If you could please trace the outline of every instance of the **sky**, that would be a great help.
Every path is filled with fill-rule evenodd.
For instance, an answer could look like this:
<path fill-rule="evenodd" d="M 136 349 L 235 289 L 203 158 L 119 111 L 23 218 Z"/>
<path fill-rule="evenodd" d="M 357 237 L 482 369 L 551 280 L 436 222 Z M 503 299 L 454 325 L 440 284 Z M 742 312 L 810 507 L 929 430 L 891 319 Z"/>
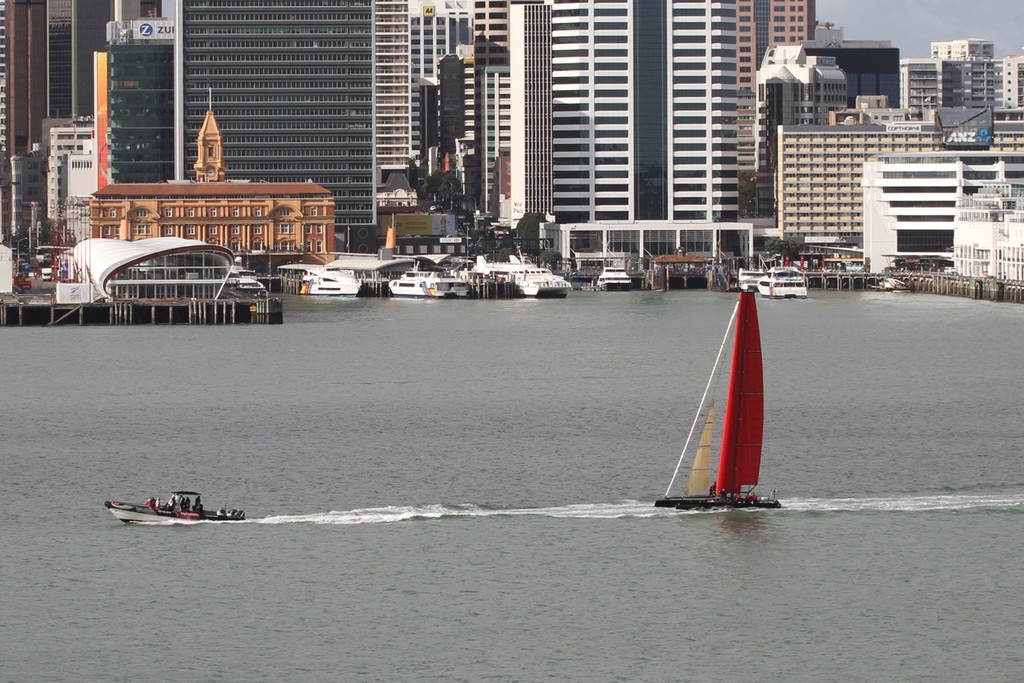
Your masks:
<path fill-rule="evenodd" d="M 890 40 L 893 46 L 900 48 L 900 58 L 930 56 L 930 42 L 967 38 L 979 38 L 994 41 L 996 58 L 1016 53 L 1024 53 L 1024 21 L 1022 17 L 1022 0 L 817 0 L 816 14 L 819 24 L 827 21 L 844 28 L 846 40 Z"/>

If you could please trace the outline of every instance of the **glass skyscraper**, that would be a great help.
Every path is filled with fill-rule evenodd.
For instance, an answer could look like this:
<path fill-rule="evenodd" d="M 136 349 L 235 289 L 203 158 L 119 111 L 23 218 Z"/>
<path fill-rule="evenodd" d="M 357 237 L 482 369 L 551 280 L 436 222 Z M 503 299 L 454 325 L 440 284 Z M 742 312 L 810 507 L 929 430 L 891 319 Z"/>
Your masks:
<path fill-rule="evenodd" d="M 183 126 L 177 133 L 176 175 L 183 178 L 190 162 L 196 158 L 195 140 L 208 108 L 215 112 L 224 140 L 224 158 L 229 178 L 285 182 L 312 181 L 330 189 L 336 200 L 335 235 L 351 251 L 371 252 L 376 251 L 373 93 L 373 3 L 367 0 L 180 0 L 177 9 L 178 88 Z"/>

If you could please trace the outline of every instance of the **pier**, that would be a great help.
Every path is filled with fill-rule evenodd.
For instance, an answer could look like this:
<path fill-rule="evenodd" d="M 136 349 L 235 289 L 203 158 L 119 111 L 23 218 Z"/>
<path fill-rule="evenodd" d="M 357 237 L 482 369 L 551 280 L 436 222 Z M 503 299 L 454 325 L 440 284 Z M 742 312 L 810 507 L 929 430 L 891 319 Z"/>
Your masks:
<path fill-rule="evenodd" d="M 0 299 L 0 327 L 90 325 L 220 325 L 251 324 L 281 324 L 283 320 L 283 307 L 280 299 L 157 300 L 127 300 L 107 301 L 84 304 L 60 304 L 43 297 L 20 297 L 16 299 Z"/>

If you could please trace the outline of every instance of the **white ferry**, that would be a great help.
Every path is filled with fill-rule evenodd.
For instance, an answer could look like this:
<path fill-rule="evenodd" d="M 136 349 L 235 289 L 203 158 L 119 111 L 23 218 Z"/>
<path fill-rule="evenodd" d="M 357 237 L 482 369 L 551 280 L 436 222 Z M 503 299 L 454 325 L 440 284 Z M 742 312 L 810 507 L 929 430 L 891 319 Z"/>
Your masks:
<path fill-rule="evenodd" d="M 460 278 L 433 271 L 422 271 L 414 270 L 405 272 L 400 277 L 389 282 L 390 291 L 393 297 L 414 298 L 470 298 L 472 293 L 467 282 Z"/>
<path fill-rule="evenodd" d="M 484 276 L 515 283 L 518 296 L 536 298 L 565 298 L 571 289 L 570 283 L 562 277 L 554 274 L 548 268 L 536 265 L 524 258 L 510 255 L 509 262 L 488 262 L 484 256 L 477 256 L 475 272 Z"/>
<path fill-rule="evenodd" d="M 805 276 L 798 268 L 785 266 L 783 267 L 773 267 L 766 272 L 758 282 L 757 289 L 762 297 L 774 299 L 807 298 L 808 294 Z"/>
<path fill-rule="evenodd" d="M 633 285 L 632 280 L 624 268 L 620 267 L 605 267 L 598 277 L 596 283 L 598 288 L 604 291 L 628 291 L 632 289 Z"/>

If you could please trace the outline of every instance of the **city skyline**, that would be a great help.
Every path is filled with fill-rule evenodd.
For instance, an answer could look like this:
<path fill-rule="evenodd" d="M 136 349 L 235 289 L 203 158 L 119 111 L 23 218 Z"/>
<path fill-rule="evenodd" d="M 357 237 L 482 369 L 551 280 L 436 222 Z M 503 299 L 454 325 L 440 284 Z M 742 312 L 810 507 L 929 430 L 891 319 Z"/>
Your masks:
<path fill-rule="evenodd" d="M 979 12 L 976 5 L 969 3 L 951 3 L 946 0 L 836 0 L 817 0 L 817 19 L 819 23 L 830 22 L 844 29 L 846 40 L 891 40 L 894 47 L 900 48 L 902 58 L 930 56 L 930 43 L 965 38 L 981 38 L 994 42 L 996 57 L 1024 52 L 1024 32 L 1017 21 L 1004 21 L 999 18 L 1015 18 L 1019 12 L 1019 0 L 986 0 L 983 12 Z"/>

